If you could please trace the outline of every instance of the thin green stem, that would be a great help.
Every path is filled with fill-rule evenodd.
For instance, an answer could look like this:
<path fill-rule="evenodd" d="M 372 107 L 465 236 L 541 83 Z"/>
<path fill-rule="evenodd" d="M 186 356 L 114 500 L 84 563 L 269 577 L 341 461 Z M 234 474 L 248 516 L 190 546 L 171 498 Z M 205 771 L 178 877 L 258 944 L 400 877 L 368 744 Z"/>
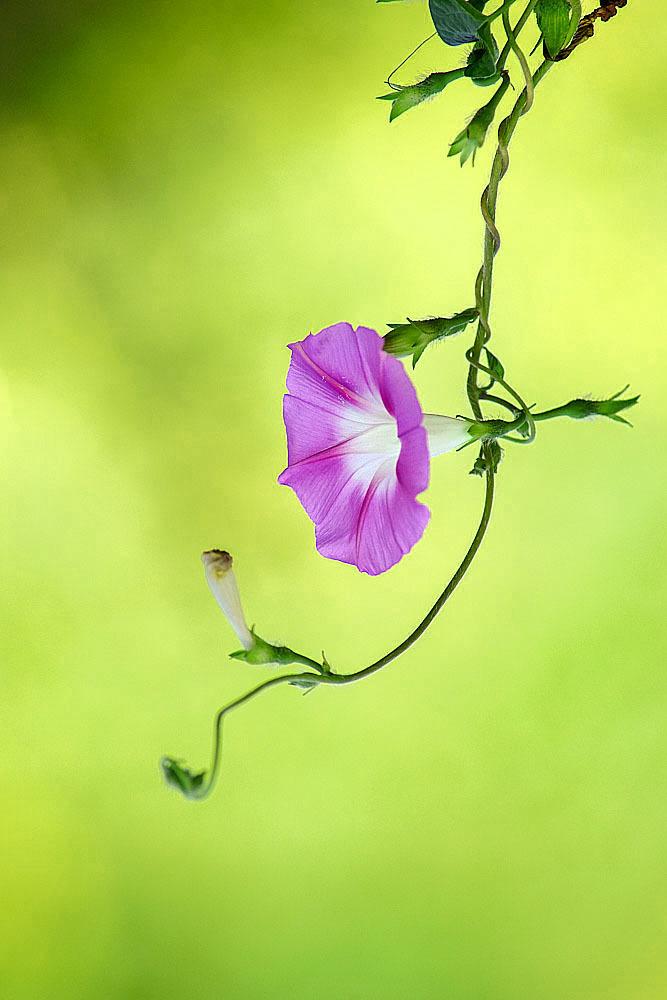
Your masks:
<path fill-rule="evenodd" d="M 218 710 L 214 720 L 213 753 L 207 781 L 193 797 L 200 799 L 208 797 L 215 785 L 220 769 L 223 721 L 225 717 L 269 689 L 285 684 L 312 686 L 326 685 L 333 686 L 344 686 L 371 676 L 405 653 L 423 634 L 442 609 L 465 576 L 481 545 L 490 521 L 494 496 L 494 475 L 487 471 L 484 505 L 478 528 L 462 561 L 431 609 L 407 638 L 382 657 L 365 667 L 348 674 L 301 673 L 281 675 L 270 678 Z M 310 660 L 319 671 L 321 666 Z"/>
<path fill-rule="evenodd" d="M 482 419 L 477 374 L 482 348 L 491 335 L 488 319 L 490 306 L 495 255 L 500 245 L 500 236 L 495 223 L 499 185 L 509 166 L 508 146 L 527 104 L 527 88 L 523 89 L 509 115 L 501 122 L 498 131 L 498 146 L 493 160 L 489 182 L 482 196 L 481 207 L 486 227 L 484 239 L 483 264 L 476 282 L 476 304 L 480 314 L 476 336 L 470 355 L 467 388 L 470 405 L 477 419 Z M 554 63 L 545 60 L 531 77 L 533 88 L 543 79 Z"/>
<path fill-rule="evenodd" d="M 530 0 L 513 30 L 507 12 L 512 0 L 507 0 L 490 17 L 502 15 L 509 41 L 500 56 L 499 65 L 501 69 L 511 49 L 517 55 L 525 75 L 526 85 L 508 116 L 499 126 L 497 149 L 493 160 L 489 182 L 482 196 L 481 207 L 486 227 L 484 239 L 483 261 L 476 283 L 476 305 L 480 316 L 474 343 L 467 353 L 469 364 L 467 387 L 471 407 L 477 420 L 483 420 L 479 397 L 511 405 L 480 391 L 477 381 L 477 371 L 485 371 L 516 400 L 534 436 L 534 421 L 560 415 L 559 408 L 532 416 L 523 400 L 510 385 L 481 362 L 481 351 L 491 335 L 489 321 L 494 259 L 500 244 L 500 237 L 495 221 L 499 184 L 509 165 L 508 145 L 520 118 L 530 108 L 534 88 L 553 65 L 546 60 L 531 77 L 525 57 L 515 39 L 535 7 L 536 0 Z M 272 677 L 219 709 L 215 716 L 212 758 L 206 782 L 192 797 L 204 800 L 213 790 L 220 771 L 223 723 L 226 716 L 270 689 L 287 683 L 309 689 L 318 685 L 344 686 L 371 676 L 402 655 L 423 635 L 464 578 L 479 550 L 488 528 L 493 506 L 495 488 L 489 441 L 482 441 L 482 452 L 487 458 L 484 505 L 476 532 L 461 563 L 429 611 L 411 633 L 399 644 L 379 659 L 367 666 L 347 674 L 322 672 L 322 665 L 300 654 L 294 654 L 294 660 L 309 668 L 308 672 L 294 673 Z"/>
<path fill-rule="evenodd" d="M 533 420 L 536 422 L 544 421 L 560 417 L 570 417 L 570 403 L 566 404 L 533 414 Z"/>
<path fill-rule="evenodd" d="M 496 373 L 489 367 L 478 361 L 474 361 L 472 355 L 472 347 L 466 353 L 466 357 L 475 368 L 482 371 L 491 377 L 493 381 L 500 385 L 516 400 L 528 426 L 529 432 L 529 436 L 521 441 L 521 443 L 532 443 L 535 437 L 534 421 L 530 409 L 516 390 L 501 376 Z"/>
<path fill-rule="evenodd" d="M 522 13 L 512 31 L 514 38 L 516 39 L 525 25 L 537 4 L 538 0 L 530 0 L 527 6 Z M 504 67 L 508 57 L 512 49 L 512 44 L 508 35 L 508 40 L 501 51 L 497 64 L 497 71 L 501 72 Z"/>

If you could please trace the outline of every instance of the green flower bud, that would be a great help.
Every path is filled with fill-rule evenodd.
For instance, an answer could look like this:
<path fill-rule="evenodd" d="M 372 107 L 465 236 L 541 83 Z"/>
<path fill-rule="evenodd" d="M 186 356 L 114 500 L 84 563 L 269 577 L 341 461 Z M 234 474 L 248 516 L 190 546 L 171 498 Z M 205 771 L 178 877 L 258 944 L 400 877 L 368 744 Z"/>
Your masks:
<path fill-rule="evenodd" d="M 415 324 L 409 322 L 405 324 L 390 324 L 392 330 L 383 338 L 383 350 L 387 353 L 396 357 L 407 357 L 417 353 L 419 357 L 424 349 L 432 342 L 433 338 L 422 330 Z"/>
<path fill-rule="evenodd" d="M 567 404 L 568 416 L 574 419 L 585 419 L 600 416 L 628 424 L 627 420 L 619 416 L 620 412 L 637 404 L 640 397 L 638 396 L 627 399 L 618 398 L 624 390 L 605 400 L 576 399 Z"/>
<path fill-rule="evenodd" d="M 620 415 L 621 412 L 636 405 L 640 397 L 620 398 L 627 391 L 628 385 L 608 399 L 598 400 L 580 398 L 574 399 L 558 407 L 534 415 L 535 420 L 541 421 L 563 416 L 578 420 L 589 419 L 600 416 L 629 425 L 629 421 Z"/>
<path fill-rule="evenodd" d="M 388 324 L 390 331 L 384 338 L 383 351 L 396 357 L 413 356 L 413 369 L 428 345 L 440 339 L 452 336 L 464 330 L 466 326 L 478 317 L 477 309 L 469 308 L 451 317 L 416 320 L 409 319 L 403 324 Z"/>

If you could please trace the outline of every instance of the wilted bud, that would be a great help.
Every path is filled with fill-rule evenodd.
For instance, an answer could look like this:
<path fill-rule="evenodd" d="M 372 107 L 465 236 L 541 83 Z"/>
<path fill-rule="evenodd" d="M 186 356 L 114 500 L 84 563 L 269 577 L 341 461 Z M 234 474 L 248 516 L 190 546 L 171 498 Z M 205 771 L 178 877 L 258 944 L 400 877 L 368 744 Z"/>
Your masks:
<path fill-rule="evenodd" d="M 206 578 L 210 589 L 218 604 L 229 621 L 244 649 L 249 650 L 254 646 L 254 639 L 246 623 L 240 599 L 238 588 L 233 570 L 233 561 L 231 555 L 225 551 L 215 549 L 203 552 L 201 559 L 204 565 Z"/>
<path fill-rule="evenodd" d="M 176 789 L 187 798 L 199 798 L 201 793 L 206 772 L 194 774 L 180 762 L 170 757 L 163 757 L 160 762 L 161 769 L 166 782 L 172 787 Z"/>
<path fill-rule="evenodd" d="M 460 155 L 461 166 L 472 156 L 472 162 L 474 162 L 477 150 L 484 144 L 488 130 L 494 119 L 497 108 L 509 84 L 509 77 L 504 73 L 501 84 L 489 102 L 477 111 L 466 128 L 457 135 L 451 145 L 448 156 Z"/>
<path fill-rule="evenodd" d="M 494 111 L 487 105 L 477 112 L 467 127 L 458 134 L 452 143 L 448 155 L 449 157 L 459 155 L 462 167 L 471 156 L 474 165 L 476 153 L 483 145 L 489 128 L 493 121 Z"/>

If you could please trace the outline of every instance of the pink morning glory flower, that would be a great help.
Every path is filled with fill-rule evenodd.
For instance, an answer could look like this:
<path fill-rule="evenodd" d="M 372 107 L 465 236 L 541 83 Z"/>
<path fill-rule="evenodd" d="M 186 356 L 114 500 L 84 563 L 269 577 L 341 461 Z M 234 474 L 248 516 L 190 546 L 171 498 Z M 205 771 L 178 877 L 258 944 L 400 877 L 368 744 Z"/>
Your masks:
<path fill-rule="evenodd" d="M 277 481 L 292 488 L 315 525 L 316 547 L 322 556 L 350 564 L 371 575 L 381 574 L 397 563 L 422 536 L 429 518 L 429 509 L 415 498 L 428 487 L 430 457 L 455 449 L 472 440 L 471 421 L 423 413 L 414 388 L 401 362 L 382 351 L 382 338 L 372 329 L 339 323 L 293 344 L 283 408 L 288 448 L 288 465 Z"/>

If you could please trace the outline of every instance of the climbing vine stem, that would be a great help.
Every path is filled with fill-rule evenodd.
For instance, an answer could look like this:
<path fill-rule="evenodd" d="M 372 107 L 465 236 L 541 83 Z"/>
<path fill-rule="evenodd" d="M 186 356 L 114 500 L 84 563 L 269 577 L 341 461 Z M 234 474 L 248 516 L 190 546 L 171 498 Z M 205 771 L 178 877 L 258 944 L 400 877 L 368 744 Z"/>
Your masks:
<path fill-rule="evenodd" d="M 214 716 L 212 755 L 208 771 L 195 774 L 172 757 L 162 758 L 162 769 L 167 780 L 191 799 L 204 799 L 212 792 L 220 773 L 223 727 L 227 716 L 269 690 L 284 685 L 295 686 L 306 693 L 318 687 L 342 687 L 370 677 L 401 656 L 425 633 L 466 575 L 478 553 L 488 529 L 494 502 L 496 470 L 500 453 L 497 438 L 525 444 L 534 440 L 536 422 L 562 417 L 577 419 L 599 414 L 625 423 L 619 412 L 636 403 L 638 397 L 621 399 L 623 391 L 605 400 L 578 399 L 535 414 L 507 379 L 503 367 L 487 347 L 492 334 L 490 316 L 495 258 L 502 242 L 496 219 L 500 184 L 510 164 L 509 146 L 520 120 L 533 106 L 535 89 L 555 63 L 546 57 L 533 74 L 517 38 L 538 5 L 538 0 L 529 0 L 514 27 L 509 19 L 512 0 L 506 0 L 492 15 L 501 18 L 507 40 L 500 54 L 488 37 L 483 43 L 481 32 L 468 60 L 473 69 L 494 49 L 493 74 L 488 82 L 500 83 L 493 97 L 456 139 L 449 152 L 462 152 L 462 162 L 482 143 L 496 109 L 511 83 L 505 65 L 511 53 L 515 56 L 522 73 L 524 85 L 508 115 L 500 123 L 488 182 L 479 201 L 484 224 L 482 262 L 475 281 L 475 307 L 447 320 L 407 321 L 423 335 L 438 324 L 442 325 L 438 336 L 446 336 L 463 316 L 463 326 L 478 318 L 473 342 L 466 352 L 467 367 L 466 390 L 474 422 L 469 424 L 470 440 L 481 438 L 481 454 L 472 471 L 485 477 L 483 508 L 476 531 L 457 568 L 425 616 L 406 638 L 376 661 L 346 673 L 333 672 L 323 653 L 322 664 L 287 647 L 273 646 L 247 630 L 244 621 L 239 629 L 245 648 L 231 656 L 253 663 L 301 664 L 302 670 L 273 676 L 220 708 Z M 465 75 L 463 69 L 433 75 L 420 83 L 407 88 L 388 81 L 393 93 L 383 98 L 405 103 L 394 105 L 401 113 L 442 89 L 449 80 Z M 604 0 L 602 8 L 582 20 L 580 0 L 572 0 L 570 28 L 564 40 L 569 52 L 593 33 L 593 21 L 610 19 L 628 0 Z M 509 410 L 513 420 L 485 420 L 481 404 L 491 403 Z M 217 596 L 231 615 L 238 600 L 235 582 Z M 479 10 L 460 0 L 462 10 L 479 28 Z M 452 24 L 434 21 L 437 32 L 445 41 Z M 488 391 L 496 384 L 506 392 L 512 402 Z M 229 554 L 215 551 L 204 556 L 217 555 L 232 564 Z M 479 385 L 480 372 L 489 379 L 488 385 Z M 423 345 L 414 356 L 414 364 L 424 349 Z M 477 438 L 472 432 L 473 425 L 481 430 Z"/>

